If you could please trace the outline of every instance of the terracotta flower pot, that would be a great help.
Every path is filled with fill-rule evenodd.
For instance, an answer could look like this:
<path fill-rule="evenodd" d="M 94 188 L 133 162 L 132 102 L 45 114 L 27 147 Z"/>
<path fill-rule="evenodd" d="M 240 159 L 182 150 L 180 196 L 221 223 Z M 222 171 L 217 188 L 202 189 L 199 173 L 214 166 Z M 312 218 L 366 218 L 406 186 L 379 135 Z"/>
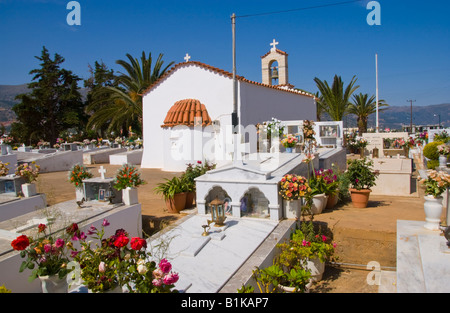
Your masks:
<path fill-rule="evenodd" d="M 333 195 L 329 195 L 326 206 L 325 205 L 325 210 L 332 210 L 334 208 L 338 201 L 338 195 L 336 194 L 331 194 Z"/>
<path fill-rule="evenodd" d="M 186 195 L 186 201 L 185 208 L 192 208 L 194 205 L 194 201 L 196 193 L 192 191 L 193 192 L 187 192 Z"/>
<path fill-rule="evenodd" d="M 355 189 L 350 189 L 351 197 L 353 205 L 356 208 L 366 208 L 368 203 L 369 197 L 371 190 L 369 189 L 363 189 L 359 190 Z"/>
<path fill-rule="evenodd" d="M 185 208 L 186 202 L 186 198 L 187 192 L 182 192 L 184 193 L 179 193 L 175 194 L 173 198 L 169 199 L 166 199 L 166 206 L 169 212 L 172 213 L 178 213 Z"/>

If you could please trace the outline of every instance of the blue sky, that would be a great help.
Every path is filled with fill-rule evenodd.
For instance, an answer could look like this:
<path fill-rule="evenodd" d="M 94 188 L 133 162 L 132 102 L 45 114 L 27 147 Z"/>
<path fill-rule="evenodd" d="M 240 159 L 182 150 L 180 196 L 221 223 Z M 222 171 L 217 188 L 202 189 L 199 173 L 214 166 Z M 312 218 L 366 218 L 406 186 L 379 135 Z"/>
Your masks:
<path fill-rule="evenodd" d="M 375 94 L 375 54 L 378 53 L 379 85 L 379 96 L 391 105 L 410 105 L 406 100 L 415 99 L 414 105 L 450 103 L 450 2 L 442 0 L 415 1 L 395 0 L 378 0 L 381 7 L 381 25 L 368 26 L 366 19 L 369 12 L 366 0 L 347 4 L 273 14 L 237 18 L 237 73 L 251 80 L 261 82 L 261 56 L 268 52 L 273 39 L 279 42 L 278 48 L 289 54 L 289 81 L 296 87 L 313 92 L 318 91 L 314 82 L 315 76 L 331 83 L 335 74 L 340 75 L 347 84 L 355 74 L 360 87 L 358 92 Z M 273 5 L 274 1 L 258 0 L 193 0 L 187 1 L 119 0 L 79 0 L 81 8 L 81 26 L 69 26 L 66 21 L 68 0 L 0 0 L 0 84 L 11 85 L 29 83 L 32 78 L 28 71 L 38 67 L 37 57 L 45 45 L 52 55 L 56 52 L 66 58 L 63 66 L 83 78 L 88 78 L 88 65 L 101 60 L 109 67 L 121 71 L 114 61 L 126 58 L 126 52 L 138 58 L 143 51 L 152 53 L 155 58 L 163 52 L 165 62 L 181 62 L 187 52 L 192 59 L 232 72 L 231 13 L 239 16 L 339 3 L 346 0 L 285 0 Z"/>

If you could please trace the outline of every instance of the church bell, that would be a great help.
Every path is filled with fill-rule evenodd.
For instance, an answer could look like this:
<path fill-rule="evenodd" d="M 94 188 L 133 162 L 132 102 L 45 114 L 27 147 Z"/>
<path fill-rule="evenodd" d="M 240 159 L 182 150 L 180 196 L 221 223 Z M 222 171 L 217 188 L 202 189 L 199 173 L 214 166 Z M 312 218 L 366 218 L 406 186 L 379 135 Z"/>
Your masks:
<path fill-rule="evenodd" d="M 278 71 L 277 67 L 272 67 L 271 74 L 271 79 L 276 79 L 280 78 L 278 76 Z"/>

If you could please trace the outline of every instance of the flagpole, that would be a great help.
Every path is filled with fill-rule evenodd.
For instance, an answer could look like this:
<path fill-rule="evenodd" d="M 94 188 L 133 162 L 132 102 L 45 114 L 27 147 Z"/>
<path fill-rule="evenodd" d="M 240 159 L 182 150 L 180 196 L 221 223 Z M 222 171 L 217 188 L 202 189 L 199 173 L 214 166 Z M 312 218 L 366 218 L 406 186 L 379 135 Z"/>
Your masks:
<path fill-rule="evenodd" d="M 379 130 L 379 125 L 378 108 L 379 99 L 378 96 L 378 58 L 376 53 L 375 57 L 376 69 L 376 131 L 378 134 Z"/>

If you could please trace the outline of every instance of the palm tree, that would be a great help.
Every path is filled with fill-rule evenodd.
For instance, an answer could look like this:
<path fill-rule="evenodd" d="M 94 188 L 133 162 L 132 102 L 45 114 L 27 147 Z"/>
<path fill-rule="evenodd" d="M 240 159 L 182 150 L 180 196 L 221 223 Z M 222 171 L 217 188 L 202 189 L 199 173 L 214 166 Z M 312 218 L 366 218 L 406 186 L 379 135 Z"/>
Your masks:
<path fill-rule="evenodd" d="M 349 113 L 357 116 L 357 120 L 359 132 L 360 135 L 368 131 L 367 130 L 368 119 L 371 114 L 376 113 L 376 99 L 373 95 L 369 98 L 368 94 L 361 93 L 353 95 L 353 102 L 349 108 Z M 388 109 L 385 107 L 389 106 L 384 100 L 379 100 L 378 107 L 384 107 L 384 109 L 379 109 L 378 112 Z"/>
<path fill-rule="evenodd" d="M 355 86 L 356 80 L 354 75 L 349 85 L 344 89 L 344 84 L 340 76 L 335 75 L 331 88 L 326 81 L 322 81 L 316 77 L 314 80 L 315 81 L 321 95 L 318 105 L 330 116 L 332 120 L 337 121 L 343 120 L 343 117 L 348 114 L 348 109 L 350 104 L 350 100 L 352 93 L 360 86 Z"/>
<path fill-rule="evenodd" d="M 99 129 L 103 125 L 108 125 L 108 131 L 128 130 L 130 126 L 136 133 L 141 133 L 142 129 L 142 93 L 152 84 L 161 77 L 174 62 L 170 62 L 167 66 L 163 68 L 162 54 L 159 55 L 152 70 L 152 58 L 150 52 L 147 59 L 145 52 L 143 50 L 141 58 L 141 64 L 137 58 L 133 58 L 130 54 L 126 54 L 129 61 L 117 60 L 116 63 L 120 65 L 125 69 L 126 73 L 120 73 L 118 80 L 119 86 L 115 87 L 111 86 L 101 88 L 98 92 L 108 96 L 109 105 L 103 106 L 94 113 L 89 120 L 87 127 L 91 129 Z M 98 105 L 94 102 L 86 109 L 90 111 Z M 102 96 L 97 98 L 104 99 Z"/>

